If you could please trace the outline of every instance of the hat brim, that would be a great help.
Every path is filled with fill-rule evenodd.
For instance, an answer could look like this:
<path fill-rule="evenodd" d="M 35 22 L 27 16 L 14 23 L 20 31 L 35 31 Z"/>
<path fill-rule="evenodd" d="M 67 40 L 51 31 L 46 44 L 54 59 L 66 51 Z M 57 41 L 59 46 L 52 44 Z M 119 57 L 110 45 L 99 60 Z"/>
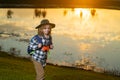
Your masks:
<path fill-rule="evenodd" d="M 47 24 L 42 24 L 38 25 L 35 29 L 37 29 L 44 25 L 50 25 L 52 27 L 50 28 L 55 28 L 55 24 L 53 23 L 45 23 Z"/>

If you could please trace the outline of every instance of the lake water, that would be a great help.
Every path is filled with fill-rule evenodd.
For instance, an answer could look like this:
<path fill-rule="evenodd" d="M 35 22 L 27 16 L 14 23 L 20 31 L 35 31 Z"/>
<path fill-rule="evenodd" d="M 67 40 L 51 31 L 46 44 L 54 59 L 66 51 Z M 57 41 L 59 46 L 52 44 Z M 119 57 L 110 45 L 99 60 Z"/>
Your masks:
<path fill-rule="evenodd" d="M 56 24 L 56 28 L 53 29 L 52 32 L 54 47 L 54 48 L 48 56 L 48 61 L 52 63 L 61 65 L 65 65 L 69 66 L 82 64 L 91 65 L 93 64 L 99 67 L 105 68 L 108 69 L 112 69 L 116 68 L 116 69 L 120 70 L 120 19 L 120 10 L 104 9 L 95 9 L 96 11 L 95 15 L 91 15 L 91 9 L 87 8 L 78 8 L 74 9 L 66 8 L 68 9 L 60 8 L 45 9 L 47 13 L 45 17 L 46 18 L 50 20 L 50 22 L 52 22 Z M 9 52 L 10 48 L 15 48 L 20 51 L 21 56 L 28 56 L 26 51 L 28 43 L 23 40 L 28 39 L 29 39 L 37 33 L 37 29 L 36 31 L 35 28 L 40 22 L 43 18 L 41 14 L 40 18 L 34 16 L 34 9 L 30 9 L 24 8 L 25 9 L 19 8 L 20 9 L 15 8 L 14 9 L 10 9 L 13 11 L 12 18 L 7 19 L 6 14 L 8 9 L 0 9 L 0 46 L 2 46 L 2 50 L 5 51 Z M 39 9 L 39 10 L 44 11 L 44 9 Z"/>

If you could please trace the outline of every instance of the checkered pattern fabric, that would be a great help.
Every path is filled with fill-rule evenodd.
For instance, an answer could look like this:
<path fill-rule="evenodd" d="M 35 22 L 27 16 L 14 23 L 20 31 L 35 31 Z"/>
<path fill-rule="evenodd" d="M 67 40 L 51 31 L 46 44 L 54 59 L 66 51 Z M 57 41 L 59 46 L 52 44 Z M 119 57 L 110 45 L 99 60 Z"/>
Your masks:
<path fill-rule="evenodd" d="M 36 60 L 36 61 L 41 63 L 44 68 L 46 66 L 47 54 L 48 52 L 45 51 L 45 52 L 40 49 L 42 48 L 38 48 L 38 44 L 41 42 L 42 46 L 44 43 L 45 45 L 46 39 L 42 38 L 38 39 L 42 41 L 38 41 L 39 40 L 35 37 L 37 36 L 39 35 L 37 35 L 35 36 L 34 36 L 31 40 L 29 44 L 31 50 L 33 50 L 32 53 L 32 58 Z M 51 44 L 47 44 L 49 45 L 52 44 L 52 40 L 51 39 L 47 39 L 47 42 Z M 39 37 L 40 37 L 41 36 L 39 36 Z"/>

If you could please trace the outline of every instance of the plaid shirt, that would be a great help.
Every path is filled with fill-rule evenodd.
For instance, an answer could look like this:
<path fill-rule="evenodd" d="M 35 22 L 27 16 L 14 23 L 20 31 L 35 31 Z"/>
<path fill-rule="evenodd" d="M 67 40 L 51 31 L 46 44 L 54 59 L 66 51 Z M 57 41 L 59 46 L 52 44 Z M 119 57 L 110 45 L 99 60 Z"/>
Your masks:
<path fill-rule="evenodd" d="M 33 50 L 32 53 L 32 58 L 41 63 L 44 68 L 46 65 L 46 63 L 48 51 L 42 51 L 41 48 L 43 47 L 39 48 L 38 49 L 38 44 L 41 43 L 43 45 L 47 44 L 48 45 L 50 46 L 52 43 L 51 35 L 48 39 L 47 39 L 43 37 L 41 37 L 37 35 L 35 35 L 31 40 L 29 44 L 31 50 Z M 38 42 L 38 39 L 36 37 L 37 36 L 40 38 Z M 46 42 L 47 42 L 48 43 L 46 43 Z"/>

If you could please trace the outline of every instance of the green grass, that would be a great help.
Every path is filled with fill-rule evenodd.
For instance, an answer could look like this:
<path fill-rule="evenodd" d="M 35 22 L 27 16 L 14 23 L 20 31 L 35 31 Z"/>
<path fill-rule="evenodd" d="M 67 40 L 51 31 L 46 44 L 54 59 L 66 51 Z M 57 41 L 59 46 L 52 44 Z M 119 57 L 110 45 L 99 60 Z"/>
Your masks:
<path fill-rule="evenodd" d="M 30 60 L 23 58 L 16 57 L 9 55 L 8 54 L 4 52 L 0 52 L 0 80 L 35 80 L 35 73 L 34 66 Z M 105 74 L 92 72 L 93 71 L 87 71 L 73 68 L 61 67 L 51 65 L 47 65 L 45 69 L 46 76 L 46 80 L 120 80 L 120 77 L 117 77 Z"/>
<path fill-rule="evenodd" d="M 31 61 L 30 63 L 30 60 L 24 58 L 20 58 L 9 55 L 3 52 L 0 52 L 0 80 L 35 80 L 35 74 L 34 67 L 32 63 Z"/>
<path fill-rule="evenodd" d="M 46 67 L 46 71 L 45 69 L 46 73 L 46 80 L 120 80 L 120 77 L 117 77 L 105 74 L 101 73 L 91 72 L 93 71 L 88 71 L 77 69 L 72 68 L 58 67 L 49 65 L 47 66 Z"/>

